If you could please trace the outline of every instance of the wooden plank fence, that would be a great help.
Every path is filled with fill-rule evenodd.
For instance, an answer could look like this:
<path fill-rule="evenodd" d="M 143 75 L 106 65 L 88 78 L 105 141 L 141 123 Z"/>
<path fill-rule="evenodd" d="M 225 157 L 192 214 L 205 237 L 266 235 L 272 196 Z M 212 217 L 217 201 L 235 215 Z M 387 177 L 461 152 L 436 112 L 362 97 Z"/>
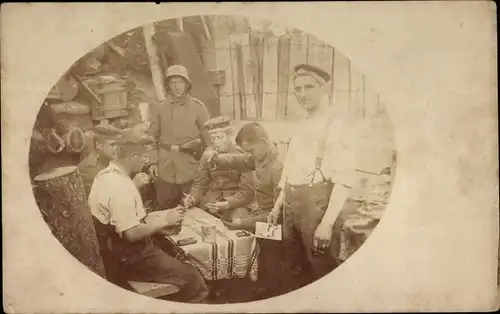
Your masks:
<path fill-rule="evenodd" d="M 269 33 L 252 32 L 240 33 L 210 40 L 202 39 L 202 56 L 206 71 L 225 71 L 225 83 L 217 86 L 221 114 L 231 117 L 234 121 L 233 125 L 235 134 L 243 124 L 249 121 L 259 121 L 264 126 L 275 143 L 283 154 L 288 149 L 290 125 L 304 118 L 305 112 L 297 102 L 293 92 L 293 69 L 296 64 L 305 62 L 319 66 L 330 74 L 332 79 L 329 89 L 329 102 L 338 116 L 348 120 L 355 126 L 356 138 L 355 148 L 358 152 L 358 170 L 376 174 L 391 162 L 394 149 L 393 137 L 390 122 L 378 95 L 366 83 L 365 76 L 351 63 L 349 59 L 329 45 L 310 35 L 300 32 L 289 33 L 281 36 L 275 36 Z"/>
<path fill-rule="evenodd" d="M 218 97 L 222 114 L 227 115 L 236 120 L 282 121 L 297 121 L 303 118 L 304 112 L 296 100 L 292 88 L 292 70 L 296 64 L 307 62 L 321 67 L 332 76 L 329 95 L 330 103 L 340 116 L 356 121 L 375 117 L 384 111 L 378 95 L 367 86 L 364 75 L 351 64 L 350 60 L 329 45 L 306 33 L 298 32 L 281 36 L 275 36 L 269 33 L 249 32 L 241 34 L 233 34 L 222 38 L 202 39 L 202 54 L 206 71 L 224 71 L 226 79 L 225 83 L 218 86 Z"/>

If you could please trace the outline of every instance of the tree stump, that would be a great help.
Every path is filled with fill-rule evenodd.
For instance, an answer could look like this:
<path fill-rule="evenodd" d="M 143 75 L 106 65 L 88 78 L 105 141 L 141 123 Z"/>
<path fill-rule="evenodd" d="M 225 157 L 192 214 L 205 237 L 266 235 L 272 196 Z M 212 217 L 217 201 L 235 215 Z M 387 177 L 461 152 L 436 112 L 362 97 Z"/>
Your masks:
<path fill-rule="evenodd" d="M 78 260 L 100 276 L 105 277 L 104 267 L 100 252 L 99 245 L 91 214 L 86 201 L 83 183 L 76 167 L 72 166 L 55 168 L 34 177 L 37 193 L 35 193 L 37 201 L 47 223 L 51 229 L 53 234 L 72 255 Z"/>

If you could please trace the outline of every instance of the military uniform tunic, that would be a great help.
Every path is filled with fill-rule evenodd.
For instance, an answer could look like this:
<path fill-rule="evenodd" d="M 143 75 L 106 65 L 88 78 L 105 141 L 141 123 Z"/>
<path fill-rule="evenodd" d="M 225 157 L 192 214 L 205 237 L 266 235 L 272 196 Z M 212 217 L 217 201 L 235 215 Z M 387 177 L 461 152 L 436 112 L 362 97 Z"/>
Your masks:
<path fill-rule="evenodd" d="M 102 170 L 108 166 L 110 160 L 106 157 L 102 156 L 96 152 L 94 152 L 81 161 L 77 166 L 84 185 L 86 191 L 86 195 L 88 196 L 94 180 L 98 173 Z"/>
<path fill-rule="evenodd" d="M 151 125 L 148 133 L 153 136 L 158 144 L 157 150 L 154 150 L 150 159 L 158 164 L 159 174 L 159 179 L 165 182 L 173 184 L 185 184 L 194 181 L 198 167 L 198 162 L 190 153 L 171 151 L 163 147 L 166 145 L 181 145 L 191 140 L 201 137 L 202 141 L 206 144 L 210 142 L 208 135 L 204 130 L 203 124 L 209 119 L 209 114 L 204 104 L 200 101 L 192 96 L 186 95 L 183 101 L 176 101 L 172 96 L 168 96 L 161 104 L 152 110 L 152 116 Z"/>
<path fill-rule="evenodd" d="M 223 170 L 214 169 L 209 165 L 208 156 L 205 152 L 200 161 L 199 171 L 196 179 L 193 183 L 190 193 L 199 202 L 201 207 L 208 202 L 214 202 L 224 198 L 229 204 L 229 210 L 247 206 L 253 201 L 255 192 L 254 187 L 254 173 L 231 169 Z M 244 152 L 233 145 L 227 153 L 240 154 Z"/>
<path fill-rule="evenodd" d="M 268 153 L 263 160 L 255 162 L 251 155 L 245 154 L 221 154 L 217 156 L 215 163 L 216 169 L 221 170 L 237 169 L 241 171 L 255 171 L 256 176 L 255 187 L 255 199 L 259 212 L 267 212 L 273 207 L 277 194 L 277 190 L 283 170 L 283 164 L 278 157 L 277 150 L 274 148 L 268 152 Z"/>

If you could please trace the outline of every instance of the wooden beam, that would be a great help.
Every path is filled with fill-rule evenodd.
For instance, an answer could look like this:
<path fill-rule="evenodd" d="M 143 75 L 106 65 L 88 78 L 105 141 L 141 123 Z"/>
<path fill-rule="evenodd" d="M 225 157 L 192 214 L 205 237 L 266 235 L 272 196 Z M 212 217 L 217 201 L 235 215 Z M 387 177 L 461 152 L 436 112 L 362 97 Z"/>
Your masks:
<path fill-rule="evenodd" d="M 164 87 L 164 77 L 161 66 L 160 64 L 156 46 L 152 39 L 155 32 L 154 24 L 148 24 L 143 27 L 143 34 L 145 41 L 146 50 L 148 55 L 149 61 L 152 77 L 154 87 L 155 87 L 157 98 L 159 101 L 163 101 L 166 97 Z"/>
<path fill-rule="evenodd" d="M 111 49 L 114 52 L 118 55 L 123 58 L 125 56 L 125 52 L 124 49 L 118 46 L 114 43 L 110 41 L 107 41 L 106 43 Z"/>
<path fill-rule="evenodd" d="M 178 18 L 177 17 L 176 22 L 178 27 L 181 32 L 184 32 L 184 28 L 183 21 L 182 17 Z"/>
<path fill-rule="evenodd" d="M 210 41 L 212 38 L 207 24 L 204 16 L 200 16 L 201 21 L 204 31 L 206 39 Z"/>

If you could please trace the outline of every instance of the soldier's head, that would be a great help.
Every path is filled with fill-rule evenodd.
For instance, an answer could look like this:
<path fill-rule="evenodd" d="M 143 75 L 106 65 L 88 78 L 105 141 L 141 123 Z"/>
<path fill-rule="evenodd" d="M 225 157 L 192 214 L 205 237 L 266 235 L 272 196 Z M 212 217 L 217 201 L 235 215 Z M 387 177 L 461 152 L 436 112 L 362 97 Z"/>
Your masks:
<path fill-rule="evenodd" d="M 188 71 L 184 66 L 180 65 L 172 65 L 167 69 L 166 76 L 166 85 L 168 93 L 173 95 L 175 97 L 180 97 L 187 93 L 191 88 L 191 82 L 189 78 Z"/>
<path fill-rule="evenodd" d="M 261 160 L 265 158 L 267 154 L 269 154 L 273 147 L 268 135 L 264 128 L 260 124 L 256 122 L 252 122 L 244 125 L 239 131 L 235 138 L 236 144 L 241 147 L 244 151 L 252 156 L 254 160 Z"/>
<path fill-rule="evenodd" d="M 149 157 L 147 155 L 148 151 L 147 146 L 154 142 L 152 138 L 135 127 L 130 129 L 124 130 L 116 142 L 117 150 L 117 156 L 116 160 L 124 167 L 132 172 L 140 172 L 147 162 Z"/>
<path fill-rule="evenodd" d="M 224 116 L 218 116 L 220 117 L 213 118 L 207 121 L 204 125 L 210 135 L 212 144 L 215 150 L 221 153 L 228 152 L 232 144 L 231 138 L 232 132 L 229 118 Z"/>
<path fill-rule="evenodd" d="M 116 141 L 120 134 L 121 130 L 111 125 L 107 124 L 100 124 L 95 127 L 93 131 L 94 133 L 95 145 L 96 149 L 99 154 L 112 160 L 116 157 Z"/>
<path fill-rule="evenodd" d="M 318 107 L 323 97 L 327 92 L 327 87 L 330 80 L 330 75 L 325 71 L 318 67 L 307 64 L 300 64 L 294 67 L 294 76 L 293 83 L 294 93 L 299 104 L 306 110 L 313 110 Z"/>

